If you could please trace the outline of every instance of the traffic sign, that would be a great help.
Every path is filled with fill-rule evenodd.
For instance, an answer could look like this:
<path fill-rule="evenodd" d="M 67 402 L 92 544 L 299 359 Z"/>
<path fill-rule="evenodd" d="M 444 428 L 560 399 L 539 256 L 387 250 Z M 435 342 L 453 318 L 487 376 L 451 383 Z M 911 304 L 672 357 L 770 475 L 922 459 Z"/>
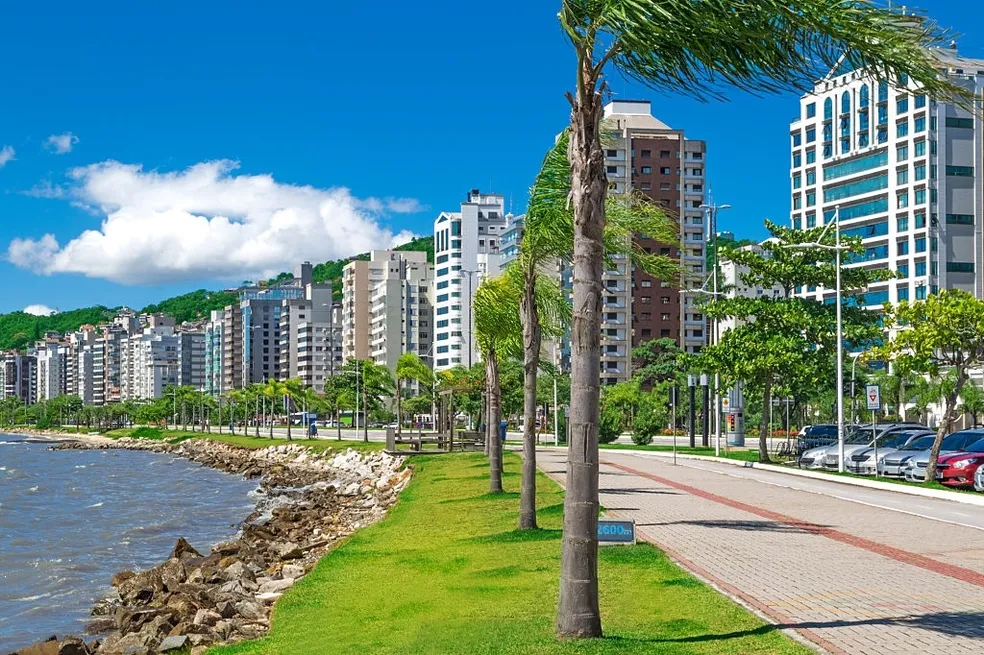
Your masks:
<path fill-rule="evenodd" d="M 874 411 L 880 409 L 880 387 L 877 385 L 867 385 L 866 389 L 867 409 Z"/>

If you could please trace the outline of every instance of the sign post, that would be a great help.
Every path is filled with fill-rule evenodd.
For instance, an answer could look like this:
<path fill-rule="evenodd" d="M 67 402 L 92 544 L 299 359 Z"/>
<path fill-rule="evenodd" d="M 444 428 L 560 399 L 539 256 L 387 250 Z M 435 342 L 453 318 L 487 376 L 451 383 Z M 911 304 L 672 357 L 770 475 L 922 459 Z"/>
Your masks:
<path fill-rule="evenodd" d="M 866 386 L 866 393 L 867 407 L 872 413 L 872 430 L 874 450 L 874 461 L 875 477 L 878 478 L 878 450 L 876 420 L 876 413 L 880 408 L 880 386 L 873 384 Z"/>

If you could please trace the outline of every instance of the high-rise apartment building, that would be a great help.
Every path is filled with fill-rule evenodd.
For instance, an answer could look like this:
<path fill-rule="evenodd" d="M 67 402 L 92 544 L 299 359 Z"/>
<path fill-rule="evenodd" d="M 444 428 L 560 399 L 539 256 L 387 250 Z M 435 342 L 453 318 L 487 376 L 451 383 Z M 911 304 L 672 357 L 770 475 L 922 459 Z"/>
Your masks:
<path fill-rule="evenodd" d="M 370 356 L 376 364 L 386 366 L 395 376 L 397 361 L 403 353 L 412 353 L 418 355 L 428 364 L 432 364 L 433 322 L 434 265 L 429 263 L 425 252 L 374 251 L 372 255 L 372 263 L 378 264 L 382 274 L 370 289 L 369 308 L 370 313 L 369 340 Z"/>
<path fill-rule="evenodd" d="M 461 365 L 468 367 L 480 360 L 473 328 L 472 300 L 475 292 L 485 278 L 499 276 L 502 239 L 509 230 L 515 218 L 504 213 L 504 196 L 472 189 L 467 195 L 458 212 L 443 212 L 435 219 L 434 228 L 435 260 L 434 293 L 434 370 L 442 370 Z"/>
<path fill-rule="evenodd" d="M 197 390 L 204 390 L 205 382 L 205 335 L 203 331 L 192 329 L 183 325 L 181 329 L 177 334 L 180 360 L 179 385 L 192 387 Z"/>
<path fill-rule="evenodd" d="M 122 351 L 122 400 L 151 399 L 161 397 L 166 387 L 179 385 L 181 373 L 180 337 L 174 333 L 174 328 L 169 325 L 148 326 L 142 333 L 129 336 Z"/>
<path fill-rule="evenodd" d="M 942 288 L 960 288 L 982 297 L 983 244 L 981 219 L 984 200 L 984 125 L 981 118 L 954 104 L 929 98 L 910 79 L 882 80 L 871 72 L 856 69 L 846 57 L 841 64 L 800 100 L 799 116 L 790 124 L 792 225 L 799 229 L 829 224 L 838 215 L 843 235 L 862 238 L 864 254 L 850 256 L 846 265 L 897 271 L 898 278 L 873 285 L 855 300 L 876 311 L 886 302 L 920 300 Z M 953 50 L 934 50 L 941 74 L 968 88 L 979 98 L 984 90 L 984 60 L 962 58 Z M 796 290 L 801 295 L 832 302 L 834 290 L 810 287 Z"/>
<path fill-rule="evenodd" d="M 606 170 L 612 192 L 623 193 L 632 190 L 641 192 L 661 205 L 668 216 L 678 224 L 680 245 L 658 243 L 647 236 L 637 234 L 636 243 L 648 252 L 679 258 L 682 268 L 682 282 L 685 288 L 702 285 L 706 272 L 704 204 L 706 199 L 706 145 L 704 141 L 687 138 L 684 130 L 674 129 L 652 116 L 650 101 L 612 101 L 604 109 Z M 629 261 L 618 261 L 616 268 L 606 274 L 606 320 L 612 314 L 621 321 L 624 303 L 630 304 L 630 346 L 635 347 L 648 340 L 666 337 L 673 338 L 688 352 L 698 351 L 706 342 L 706 320 L 696 307 L 695 299 L 685 295 L 681 306 L 680 286 L 668 280 L 657 279 L 632 266 Z M 603 344 L 603 374 L 609 366 L 621 373 L 623 365 L 630 369 L 630 348 L 618 342 Z M 616 323 L 613 327 L 617 334 L 624 324 Z M 607 331 L 613 328 L 603 325 L 603 334 L 608 337 Z M 606 357 L 611 346 L 615 357 Z"/>
<path fill-rule="evenodd" d="M 122 362 L 123 352 L 128 336 L 127 328 L 135 325 L 130 321 L 126 321 L 128 327 L 122 326 L 119 322 L 101 327 L 101 331 L 96 337 L 93 352 L 93 405 L 105 405 L 121 401 L 122 395 Z"/>
<path fill-rule="evenodd" d="M 280 338 L 280 379 L 299 378 L 304 386 L 323 392 L 326 379 L 336 373 L 341 363 L 335 354 L 340 354 L 340 343 L 337 339 L 338 331 L 335 326 L 341 321 L 341 308 L 333 299 L 332 284 L 309 284 L 305 287 L 303 298 L 283 300 L 281 309 L 279 330 Z"/>
<path fill-rule="evenodd" d="M 732 298 L 740 297 L 751 298 L 784 298 L 784 290 L 779 284 L 766 288 L 759 285 L 749 285 L 743 278 L 750 272 L 748 267 L 722 257 L 719 266 L 719 282 L 727 297 Z M 761 246 L 770 240 L 757 244 L 744 245 L 738 250 L 764 255 L 768 252 Z M 725 318 L 720 320 L 719 329 L 722 334 L 726 331 L 738 325 L 739 321 L 733 318 Z"/>
<path fill-rule="evenodd" d="M 67 379 L 69 346 L 59 341 L 49 340 L 51 341 L 38 342 L 33 349 L 33 353 L 36 359 L 36 397 L 38 401 L 49 400 L 65 394 L 67 390 Z"/>
<path fill-rule="evenodd" d="M 25 404 L 34 404 L 37 400 L 37 361 L 33 355 L 25 355 L 12 352 L 0 354 L 0 398 L 16 398 Z"/>
<path fill-rule="evenodd" d="M 223 372 L 224 310 L 211 310 L 210 319 L 205 325 L 204 338 L 204 374 L 203 389 L 205 393 L 215 396 L 219 395 L 225 390 L 223 386 Z"/>

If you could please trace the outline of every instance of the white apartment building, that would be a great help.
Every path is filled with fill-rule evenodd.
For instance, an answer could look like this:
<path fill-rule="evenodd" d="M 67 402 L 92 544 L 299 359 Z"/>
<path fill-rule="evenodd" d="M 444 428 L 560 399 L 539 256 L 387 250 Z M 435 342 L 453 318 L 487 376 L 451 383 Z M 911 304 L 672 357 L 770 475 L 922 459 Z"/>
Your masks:
<path fill-rule="evenodd" d="M 473 325 L 472 300 L 478 287 L 485 278 L 498 276 L 500 272 L 501 240 L 511 227 L 513 217 L 505 213 L 503 196 L 473 189 L 467 195 L 458 212 L 441 212 L 434 222 L 435 252 L 434 293 L 434 370 L 443 370 L 457 366 L 468 367 L 481 360 L 474 335 Z"/>
<path fill-rule="evenodd" d="M 180 385 L 181 369 L 180 336 L 175 334 L 172 326 L 163 325 L 147 327 L 142 333 L 130 336 L 125 342 L 122 352 L 121 370 L 122 372 L 122 400 L 152 399 L 162 396 L 166 387 Z"/>
<path fill-rule="evenodd" d="M 335 374 L 341 364 L 340 351 L 341 305 L 333 301 L 331 284 L 308 284 L 305 288 L 305 298 L 283 300 L 280 315 L 280 365 L 281 379 L 299 378 L 305 386 L 313 388 L 320 393 L 324 391 L 326 379 Z"/>
<path fill-rule="evenodd" d="M 370 356 L 376 364 L 386 366 L 395 375 L 397 362 L 403 353 L 417 353 L 427 364 L 432 364 L 434 275 L 435 266 L 427 262 L 427 253 L 420 252 L 376 251 L 372 253 L 372 264 L 378 264 L 381 275 L 371 286 L 369 302 L 369 344 Z"/>
<path fill-rule="evenodd" d="M 749 272 L 748 266 L 741 265 L 722 257 L 720 263 L 719 286 L 729 298 L 743 297 L 750 298 L 779 298 L 784 297 L 784 291 L 781 286 L 775 285 L 770 288 L 765 288 L 759 285 L 749 285 L 741 278 Z M 730 317 L 719 320 L 719 329 L 722 334 L 738 324 L 738 320 Z M 759 244 L 754 244 L 743 246 L 738 250 L 762 254 L 766 252 L 761 245 L 771 240 L 767 240 Z"/>
<path fill-rule="evenodd" d="M 855 301 L 875 311 L 886 302 L 920 300 L 942 288 L 960 288 L 982 298 L 982 207 L 984 195 L 981 166 L 984 159 L 984 125 L 981 118 L 953 104 L 928 98 L 911 79 L 882 80 L 863 70 L 854 70 L 848 58 L 800 100 L 799 117 L 790 124 L 792 221 L 793 228 L 809 228 L 829 223 L 838 211 L 842 234 L 863 238 L 865 254 L 848 259 L 848 265 L 895 270 L 900 278 L 873 285 Z M 984 60 L 959 57 L 955 50 L 935 50 L 942 74 L 973 90 L 978 99 L 984 91 Z M 796 289 L 802 295 L 833 302 L 833 289 L 811 288 Z"/>
<path fill-rule="evenodd" d="M 50 342 L 39 342 L 35 347 L 34 353 L 37 361 L 36 396 L 38 401 L 50 400 L 65 394 L 67 389 L 68 361 L 69 348 L 67 344 Z"/>

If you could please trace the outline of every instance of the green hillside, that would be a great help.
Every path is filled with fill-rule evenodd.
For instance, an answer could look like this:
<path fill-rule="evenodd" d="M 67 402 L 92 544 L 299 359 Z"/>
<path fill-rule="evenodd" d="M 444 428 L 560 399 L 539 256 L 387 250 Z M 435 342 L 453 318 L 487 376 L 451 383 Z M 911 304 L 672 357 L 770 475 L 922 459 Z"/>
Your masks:
<path fill-rule="evenodd" d="M 75 330 L 85 324 L 96 324 L 112 319 L 117 309 L 97 306 L 66 311 L 46 317 L 14 312 L 0 315 L 0 350 L 22 349 L 39 338 L 47 331 L 66 332 Z M 170 314 L 179 322 L 207 318 L 212 310 L 217 310 L 237 301 L 236 292 L 200 290 L 167 299 L 143 308 L 141 312 Z M 313 276 L 315 283 L 333 282 L 336 297 L 340 298 L 342 269 L 347 262 L 358 259 L 368 259 L 368 254 L 364 253 L 353 257 L 326 262 L 314 265 Z M 433 237 L 426 237 L 413 240 L 395 249 L 402 251 L 420 251 L 428 253 L 428 261 L 434 262 Z M 291 273 L 283 273 L 267 283 L 292 277 Z"/>

